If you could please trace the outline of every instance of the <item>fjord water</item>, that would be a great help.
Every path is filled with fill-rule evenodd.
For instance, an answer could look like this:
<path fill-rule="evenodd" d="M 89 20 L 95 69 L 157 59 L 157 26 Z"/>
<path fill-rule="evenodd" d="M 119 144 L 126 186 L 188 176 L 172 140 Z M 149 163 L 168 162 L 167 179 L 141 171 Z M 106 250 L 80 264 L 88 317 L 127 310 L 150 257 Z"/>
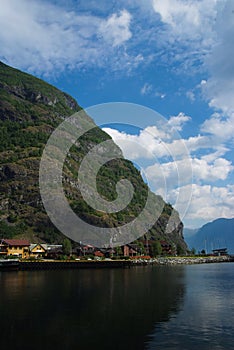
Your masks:
<path fill-rule="evenodd" d="M 72 349 L 136 349 L 140 350 L 167 349 L 205 350 L 210 349 L 233 349 L 234 321 L 234 263 L 229 263 L 181 266 L 157 266 L 137 267 L 129 269 L 97 269 L 77 270 L 0 272 L 0 325 L 1 329 L 0 348 L 12 349 L 57 349 L 61 350 Z"/>

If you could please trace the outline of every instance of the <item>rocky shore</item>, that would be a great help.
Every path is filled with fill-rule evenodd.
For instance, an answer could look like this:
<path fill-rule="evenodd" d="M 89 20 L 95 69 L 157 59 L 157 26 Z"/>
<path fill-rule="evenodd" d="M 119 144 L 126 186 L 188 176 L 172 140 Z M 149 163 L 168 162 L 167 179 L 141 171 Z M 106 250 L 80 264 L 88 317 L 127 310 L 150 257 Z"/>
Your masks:
<path fill-rule="evenodd" d="M 232 262 L 233 258 L 229 256 L 200 256 L 198 257 L 164 257 L 154 258 L 147 261 L 148 260 L 143 260 L 139 259 L 134 262 L 132 263 L 138 265 L 146 265 L 150 264 L 155 265 L 172 265 L 193 264 L 214 263 L 228 262 Z"/>
<path fill-rule="evenodd" d="M 158 259 L 158 263 L 161 264 L 192 264 L 211 263 L 229 262 L 231 257 L 227 256 L 209 256 L 207 257 L 182 257 L 170 258 L 166 258 Z"/>

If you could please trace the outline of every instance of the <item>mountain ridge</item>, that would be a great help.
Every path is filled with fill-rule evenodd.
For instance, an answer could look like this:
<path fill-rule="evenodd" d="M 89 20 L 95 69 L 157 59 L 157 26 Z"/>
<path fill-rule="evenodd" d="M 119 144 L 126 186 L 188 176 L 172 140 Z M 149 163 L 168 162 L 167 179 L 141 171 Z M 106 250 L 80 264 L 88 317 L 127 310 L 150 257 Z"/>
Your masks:
<path fill-rule="evenodd" d="M 190 248 L 194 248 L 198 251 L 205 250 L 210 253 L 213 249 L 226 248 L 230 254 L 234 254 L 234 218 L 229 219 L 223 218 L 218 218 L 211 222 L 207 223 L 200 228 L 196 230 L 195 234 L 188 236 L 188 233 L 185 227 L 185 240 Z"/>
<path fill-rule="evenodd" d="M 61 242 L 62 236 L 50 221 L 43 207 L 39 191 L 38 178 L 40 159 L 45 145 L 53 130 L 65 119 L 76 112 L 82 111 L 83 117 L 91 120 L 72 97 L 49 84 L 33 76 L 1 63 L 0 64 L 0 177 L 0 237 L 6 236 L 15 237 L 25 237 L 34 241 L 45 242 Z M 130 161 L 123 159 L 117 159 L 107 163 L 98 171 L 97 186 L 103 197 L 110 201 L 114 200 L 116 196 L 115 184 L 122 178 L 129 178 L 135 190 L 132 201 L 126 209 L 120 212 L 109 215 L 105 215 L 92 209 L 83 201 L 80 193 L 74 189 L 74 182 L 77 177 L 78 167 L 85 154 L 98 143 L 112 139 L 97 126 L 79 139 L 79 145 L 72 146 L 64 165 L 64 190 L 72 208 L 84 221 L 100 227 L 114 227 L 131 221 L 134 216 L 139 214 L 144 206 L 146 199 L 148 188 L 143 181 L 139 172 Z M 177 212 L 175 212 L 170 204 L 164 202 L 162 214 L 153 227 L 147 234 L 147 239 L 163 239 L 179 247 L 183 251 L 188 250 L 183 238 L 183 225 Z M 173 232 L 166 234 L 166 227 L 172 211 L 175 213 L 177 225 Z M 154 195 L 155 201 L 163 202 L 160 196 Z"/>

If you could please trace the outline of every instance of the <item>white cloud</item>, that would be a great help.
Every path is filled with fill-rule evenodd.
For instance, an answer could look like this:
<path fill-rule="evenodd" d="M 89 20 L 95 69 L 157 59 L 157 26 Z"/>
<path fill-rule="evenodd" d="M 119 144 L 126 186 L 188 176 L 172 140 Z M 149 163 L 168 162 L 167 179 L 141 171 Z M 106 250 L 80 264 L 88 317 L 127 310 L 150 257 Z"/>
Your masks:
<path fill-rule="evenodd" d="M 126 133 L 111 129 L 105 129 L 122 149 L 125 157 L 132 160 L 137 161 L 141 159 L 148 159 L 148 162 L 143 162 L 142 171 L 151 189 L 168 201 L 179 211 L 182 219 L 184 219 L 186 224 L 197 226 L 220 216 L 227 217 L 233 216 L 233 210 L 232 206 L 234 195 L 234 186 L 228 185 L 225 187 L 226 182 L 230 177 L 234 169 L 232 162 L 224 157 L 229 150 L 214 134 L 206 135 L 199 135 L 186 139 L 178 138 L 174 138 L 173 130 L 180 131 L 191 118 L 180 112 L 177 116 L 173 116 L 168 120 L 167 127 L 151 126 L 145 128 L 137 135 L 129 135 Z M 190 207 L 190 203 L 191 187 L 194 191 Z M 223 183 L 223 187 L 218 187 L 217 183 Z"/>
<path fill-rule="evenodd" d="M 193 191 L 192 200 L 189 207 L 184 219 L 186 224 L 189 226 L 198 227 L 208 221 L 210 221 L 220 217 L 227 218 L 233 218 L 234 196 L 234 185 L 228 185 L 225 187 L 220 187 L 208 185 L 203 185 L 193 184 Z M 171 201 L 173 201 L 173 198 L 177 198 L 178 193 L 179 189 L 170 192 L 171 197 Z M 178 201 L 177 206 L 177 211 L 183 206 L 183 202 L 179 203 Z M 190 187 L 186 186 L 182 189 L 186 194 L 186 191 L 190 191 Z"/>
<path fill-rule="evenodd" d="M 190 90 L 191 91 L 187 91 L 186 93 L 186 97 L 192 102 L 196 101 L 195 100 L 195 93 L 194 92 Z"/>
<path fill-rule="evenodd" d="M 229 150 L 229 149 L 223 146 L 217 146 L 217 151 L 216 151 L 212 153 L 212 152 L 208 154 L 202 156 L 201 159 L 203 159 L 207 162 L 209 163 L 213 162 L 217 159 L 225 155 Z"/>
<path fill-rule="evenodd" d="M 205 85 L 207 82 L 204 78 L 202 81 L 201 79 L 200 85 L 201 87 Z"/>
<path fill-rule="evenodd" d="M 196 158 L 192 160 L 193 175 L 199 184 L 199 180 L 204 180 L 202 181 L 210 182 L 220 180 L 226 180 L 231 171 L 234 169 L 230 161 L 227 160 L 223 158 L 217 158 L 211 162 L 207 162 L 207 160 L 203 158 L 201 159 Z"/>
<path fill-rule="evenodd" d="M 161 162 L 166 157 L 167 159 L 172 158 L 175 160 L 182 160 L 190 154 L 194 154 L 193 158 L 194 166 L 198 168 L 205 162 L 208 164 L 218 159 L 226 154 L 230 150 L 221 143 L 227 140 L 227 136 L 233 136 L 233 124 L 229 128 L 225 127 L 222 129 L 223 137 L 217 137 L 217 133 L 222 134 L 219 130 L 216 133 L 213 129 L 211 135 L 200 135 L 188 137 L 187 139 L 183 139 L 179 134 L 182 130 L 185 124 L 191 120 L 191 117 L 181 112 L 176 116 L 172 116 L 162 124 L 149 126 L 140 131 L 138 135 L 132 135 L 109 128 L 104 129 L 113 139 L 123 151 L 125 157 L 127 158 L 136 160 L 141 158 L 154 159 L 158 158 Z M 206 121 L 203 126 L 204 131 L 208 132 L 208 121 Z M 204 153 L 199 157 L 195 156 L 198 151 Z M 199 158 L 201 163 L 194 161 Z"/>
<path fill-rule="evenodd" d="M 185 114 L 181 112 L 176 116 L 174 116 L 170 117 L 169 122 L 168 120 L 168 125 L 172 127 L 178 131 L 181 131 L 183 127 L 183 125 L 187 122 L 191 120 L 191 117 L 185 115 Z"/>
<path fill-rule="evenodd" d="M 190 137 L 184 141 L 186 143 L 186 147 L 188 148 L 190 152 L 194 152 L 200 149 L 203 149 L 210 148 L 213 146 L 214 146 L 211 141 L 207 136 L 205 136 L 198 134 L 200 135 Z"/>
<path fill-rule="evenodd" d="M 233 217 L 234 191 L 234 186 L 219 187 L 215 186 L 217 181 L 225 181 L 234 168 L 229 161 L 223 158 L 218 158 L 209 163 L 203 159 L 196 158 L 194 159 L 185 159 L 164 163 L 158 163 L 148 167 L 144 171 L 146 177 L 151 188 L 158 194 L 162 195 L 164 199 L 172 204 L 179 212 L 186 225 L 198 227 L 203 219 L 202 224 L 218 217 Z M 191 166 L 193 174 L 191 178 Z"/>
<path fill-rule="evenodd" d="M 120 132 L 117 130 L 109 128 L 103 128 L 103 130 L 109 134 L 113 139 L 116 144 L 122 149 L 124 156 L 128 159 L 134 160 L 138 160 L 142 158 L 149 159 L 155 159 L 156 157 L 160 157 L 168 155 L 168 151 L 165 147 L 161 141 L 161 137 L 165 136 L 164 132 L 157 129 L 157 127 L 148 127 L 141 131 L 139 135 L 130 135 L 124 132 Z M 157 151 L 155 154 L 155 149 Z"/>
<path fill-rule="evenodd" d="M 158 41 L 164 51 L 163 54 L 167 63 L 173 65 L 177 62 L 176 71 L 195 75 L 195 72 L 202 71 L 204 75 L 209 74 L 209 78 L 203 80 L 201 86 L 204 97 L 208 100 L 210 107 L 219 109 L 228 114 L 233 111 L 234 71 L 234 62 L 231 58 L 234 54 L 234 43 L 233 39 L 234 33 L 233 10 L 233 0 L 201 0 L 197 1 L 189 0 L 152 0 L 152 5 L 155 12 L 160 15 L 161 22 L 165 25 L 159 29 L 158 36 Z M 189 99 L 194 103 L 195 97 L 194 90 L 190 90 L 186 94 Z"/>
<path fill-rule="evenodd" d="M 147 95 L 151 94 L 153 90 L 153 86 L 151 84 L 147 83 L 145 83 L 141 90 L 141 94 L 143 95 Z"/>
<path fill-rule="evenodd" d="M 167 163 L 155 164 L 149 166 L 144 170 L 147 177 L 150 182 L 152 188 L 155 190 L 161 189 L 164 184 L 167 183 L 167 190 L 172 189 L 183 186 L 187 184 L 192 181 L 191 174 L 191 166 L 193 173 L 193 181 L 199 184 L 201 182 L 214 182 L 218 180 L 226 180 L 229 174 L 233 171 L 234 167 L 232 166 L 231 162 L 223 158 L 219 158 L 212 161 L 214 162 L 207 162 L 205 159 L 193 158 L 190 159 L 186 158 L 180 160 L 168 162 Z M 163 178 L 161 177 L 163 173 Z"/>
<path fill-rule="evenodd" d="M 160 127 L 155 125 L 147 127 L 139 132 L 139 135 L 131 135 L 124 132 L 120 132 L 117 130 L 109 128 L 102 129 L 109 134 L 117 145 L 121 148 L 125 157 L 129 159 L 136 160 L 142 158 L 152 159 L 173 158 L 175 159 L 187 156 L 188 152 L 188 146 L 194 142 L 189 141 L 186 145 L 186 140 L 180 139 L 177 131 L 182 129 L 182 125 L 190 118 L 183 114 L 179 114 L 178 117 L 173 117 L 167 122 Z M 176 135 L 177 139 L 173 139 Z"/>
<path fill-rule="evenodd" d="M 194 27 L 198 27 L 201 22 L 200 16 L 199 9 L 196 3 L 192 2 L 176 0 L 166 0 L 162 1 L 158 0 L 153 0 L 153 6 L 155 11 L 159 13 L 161 17 L 163 22 L 170 24 L 175 30 L 179 31 L 185 31 L 184 25 L 186 25 L 190 28 L 194 26 Z"/>
<path fill-rule="evenodd" d="M 234 140 L 234 101 L 233 97 L 234 91 L 234 61 L 232 58 L 234 55 L 234 43 L 233 39 L 234 35 L 234 26 L 233 1 L 228 0 L 223 2 L 223 7 L 220 11 L 214 28 L 217 36 L 217 41 L 210 53 L 206 58 L 204 64 L 210 75 L 206 81 L 202 81 L 201 88 L 206 99 L 208 100 L 210 107 L 214 108 L 217 112 L 204 122 L 201 128 L 203 132 L 208 133 L 212 135 L 221 142 L 226 142 Z"/>
<path fill-rule="evenodd" d="M 129 12 L 125 10 L 122 10 L 119 15 L 115 14 L 112 14 L 107 20 L 102 22 L 100 26 L 99 31 L 102 37 L 110 44 L 114 46 L 118 46 L 129 40 L 132 36 L 132 34 L 129 28 L 131 20 L 131 16 Z"/>
<path fill-rule="evenodd" d="M 154 141 L 156 141 L 155 147 L 159 147 L 158 146 L 159 141 L 161 144 L 161 140 L 168 139 L 169 136 L 168 133 L 169 130 L 166 130 L 155 125 L 151 126 L 149 126 L 142 130 L 140 134 L 140 138 L 142 135 L 144 139 L 145 138 L 147 143 L 149 144 L 149 142 L 147 142 L 147 140 L 151 135 L 151 140 Z M 154 148 L 153 145 L 152 148 Z"/>
<path fill-rule="evenodd" d="M 210 53 L 205 60 L 205 64 L 210 74 L 210 76 L 203 88 L 204 93 L 210 102 L 210 106 L 221 110 L 226 113 L 232 113 L 234 110 L 234 101 L 233 97 L 234 87 L 234 62 L 232 58 L 234 54 L 234 43 L 233 39 L 234 33 L 234 27 L 233 0 L 227 0 L 222 2 L 223 6 L 219 12 L 214 28 L 217 36 L 216 45 L 213 46 Z"/>
<path fill-rule="evenodd" d="M 214 42 L 212 25 L 217 12 L 217 0 L 203 0 L 196 2 L 189 0 L 166 0 L 162 1 L 154 0 L 148 0 L 143 3 L 139 0 L 129 1 L 120 0 L 113 10 L 111 3 L 105 0 L 101 3 L 96 1 L 88 2 L 82 0 L 78 3 L 61 0 L 52 5 L 50 1 L 2 0 L 0 18 L 0 31 L 1 59 L 13 65 L 35 73 L 61 73 L 66 66 L 72 69 L 106 68 L 113 71 L 117 70 L 126 73 L 135 69 L 141 64 L 147 65 L 158 60 L 167 62 L 167 52 L 171 52 L 173 62 L 178 61 L 184 66 L 190 67 L 189 60 L 201 61 Z M 166 93 L 153 89 L 152 94 L 163 99 Z M 166 27 L 158 25 L 160 20 L 154 13 L 159 13 Z M 147 86 L 143 87 L 142 94 L 147 93 Z"/>
<path fill-rule="evenodd" d="M 163 99 L 167 96 L 166 95 L 165 93 L 155 92 L 155 96 L 160 98 Z"/>
<path fill-rule="evenodd" d="M 1 4 L 0 20 L 1 26 L 0 34 L 1 52 L 1 57 L 5 57 L 7 61 L 14 62 L 15 65 L 26 68 L 33 71 L 52 71 L 58 69 L 61 71 L 66 66 L 78 65 L 89 56 L 93 55 L 95 58 L 97 48 L 91 47 L 85 52 L 82 48 L 91 38 L 93 34 L 97 29 L 99 24 L 99 20 L 88 16 L 78 16 L 71 12 L 67 12 L 60 8 L 46 3 L 32 1 L 30 2 L 23 0 L 18 1 L 14 0 L 7 1 L 3 0 Z"/>
<path fill-rule="evenodd" d="M 210 119 L 205 120 L 205 121 L 201 127 L 201 131 L 208 133 L 215 136 L 219 142 L 224 141 L 228 142 L 226 141 L 233 139 L 234 137 L 234 112 L 228 116 L 224 116 L 218 113 L 214 113 L 211 117 Z"/>
<path fill-rule="evenodd" d="M 144 96 L 148 96 L 155 97 L 163 99 L 167 96 L 165 95 L 167 94 L 157 91 L 153 85 L 148 83 L 145 83 L 141 89 L 140 93 Z"/>
<path fill-rule="evenodd" d="M 156 13 L 158 13 L 161 17 L 161 21 L 171 27 L 167 30 L 169 31 L 171 40 L 199 40 L 204 47 L 208 47 L 212 38 L 212 24 L 217 12 L 216 5 L 218 0 L 203 0 L 194 2 L 193 0 L 153 0 L 153 7 Z"/>
<path fill-rule="evenodd" d="M 209 74 L 209 78 L 201 80 L 200 88 L 210 107 L 218 111 L 205 121 L 201 127 L 201 132 L 211 134 L 208 140 L 212 145 L 233 140 L 234 130 L 234 61 L 232 58 L 234 55 L 234 41 L 233 0 L 220 1 L 216 0 L 201 0 L 195 2 L 191 0 L 153 0 L 153 7 L 155 12 L 159 14 L 163 23 L 166 24 L 164 31 L 168 38 L 165 43 L 174 51 L 174 60 L 183 61 L 183 68 L 190 67 L 195 62 L 198 67 L 202 67 L 204 74 Z M 186 95 L 193 103 L 195 99 L 194 90 L 189 90 Z M 187 49 L 181 51 L 181 44 Z M 194 89 L 198 89 L 197 85 Z"/>
<path fill-rule="evenodd" d="M 7 0 L 1 0 L 0 23 L 0 38 L 1 54 L 0 59 L 10 64 L 37 74 L 60 74 L 65 68 L 78 69 L 108 66 L 110 70 L 123 69 L 130 70 L 131 66 L 136 67 L 143 61 L 143 56 L 139 54 L 130 55 L 121 47 L 132 35 L 129 28 L 131 17 L 129 13 L 125 10 L 112 14 L 108 19 L 86 12 L 75 12 L 62 7 L 57 6 L 45 1 Z"/>

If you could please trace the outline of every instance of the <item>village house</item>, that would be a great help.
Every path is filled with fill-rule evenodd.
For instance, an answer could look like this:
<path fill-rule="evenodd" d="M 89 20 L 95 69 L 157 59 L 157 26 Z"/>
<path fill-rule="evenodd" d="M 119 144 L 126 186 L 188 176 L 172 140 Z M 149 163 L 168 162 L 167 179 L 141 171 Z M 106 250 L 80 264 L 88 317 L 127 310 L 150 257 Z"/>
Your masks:
<path fill-rule="evenodd" d="M 131 256 L 131 257 L 139 255 L 139 251 L 140 249 L 138 245 L 134 244 L 127 244 L 123 246 L 122 245 L 123 256 Z"/>
<path fill-rule="evenodd" d="M 90 244 L 84 245 L 80 244 L 79 251 L 79 253 L 77 249 L 77 253 L 78 252 L 80 256 L 93 255 L 96 250 L 96 248 L 92 245 L 88 245 Z"/>
<path fill-rule="evenodd" d="M 30 244 L 29 251 L 30 249 L 30 257 L 34 257 L 36 258 L 43 257 L 47 254 L 47 250 L 48 250 L 47 244 L 44 244 L 36 243 L 34 244 Z"/>
<path fill-rule="evenodd" d="M 164 240 L 161 240 L 160 242 L 162 249 L 162 254 L 168 255 L 172 255 L 176 253 L 175 248 L 173 251 L 173 246 L 171 244 Z"/>
<path fill-rule="evenodd" d="M 59 257 L 63 252 L 62 245 L 53 245 L 38 243 L 31 243 L 27 240 L 15 239 L 0 239 L 0 256 L 17 257 L 15 258 L 27 259 L 31 257 L 37 258 L 41 258 L 45 257 L 54 259 Z"/>
<path fill-rule="evenodd" d="M 58 244 L 56 245 L 57 244 L 52 245 L 54 244 L 48 244 L 47 246 L 47 250 L 46 257 L 50 259 L 58 259 L 63 253 L 63 246 Z"/>
<path fill-rule="evenodd" d="M 21 258 L 28 258 L 30 253 L 30 243 L 28 240 L 14 239 L 2 239 L 0 242 L 0 255 L 4 256 L 11 256 Z"/>
<path fill-rule="evenodd" d="M 101 250 L 97 250 L 94 252 L 94 256 L 97 258 L 104 258 L 105 256 L 105 255 Z"/>
<path fill-rule="evenodd" d="M 162 249 L 162 255 L 175 255 L 176 253 L 176 247 L 175 247 L 171 244 L 164 240 L 160 240 L 160 244 Z M 147 255 L 153 256 L 153 247 L 156 241 L 154 240 L 142 240 L 141 242 L 143 243 L 144 247 L 144 249 Z"/>

